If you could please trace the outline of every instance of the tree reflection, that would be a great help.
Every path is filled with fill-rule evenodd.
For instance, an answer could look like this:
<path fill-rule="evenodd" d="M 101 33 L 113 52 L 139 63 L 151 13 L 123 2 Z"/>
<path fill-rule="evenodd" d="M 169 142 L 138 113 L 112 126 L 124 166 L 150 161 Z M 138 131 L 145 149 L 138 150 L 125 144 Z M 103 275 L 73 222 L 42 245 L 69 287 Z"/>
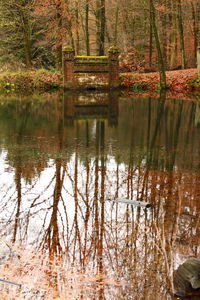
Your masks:
<path fill-rule="evenodd" d="M 0 225 L 13 224 L 12 242 L 17 242 L 19 238 L 17 232 L 37 249 L 49 254 L 51 266 L 59 257 L 59 264 L 67 263 L 87 277 L 86 284 L 88 289 L 84 289 L 84 281 L 79 285 L 83 285 L 78 297 L 93 299 L 109 299 L 111 293 L 113 299 L 172 299 L 173 283 L 173 271 L 177 263 L 186 257 L 199 255 L 199 209 L 200 178 L 199 167 L 199 130 L 195 123 L 195 104 L 166 99 L 164 94 L 159 100 L 149 99 L 144 101 L 135 99 L 118 103 L 113 97 L 108 97 L 102 106 L 99 115 L 96 107 L 86 107 L 76 95 L 65 95 L 63 100 L 56 104 L 57 111 L 52 135 L 43 129 L 49 142 L 48 155 L 38 175 L 33 175 L 29 185 L 24 180 L 24 164 L 23 153 L 25 123 L 16 143 L 19 150 L 8 162 L 13 168 L 16 198 L 12 197 L 12 189 L 3 198 L 1 207 L 8 215 Z M 137 208 L 123 204 L 114 204 L 107 199 L 120 197 L 149 202 L 154 205 L 152 209 Z M 47 275 L 58 297 L 60 292 L 59 286 L 66 283 L 64 277 L 52 270 Z M 8 207 L 15 207 L 15 217 Z M 37 155 L 32 164 L 37 165 Z M 95 99 L 101 96 L 95 93 Z M 40 149 L 45 146 L 41 142 Z M 1 236 L 6 233 L 2 229 Z M 28 169 L 31 165 L 26 162 Z M 20 217 L 24 221 L 19 223 Z"/>
<path fill-rule="evenodd" d="M 44 244 L 48 245 L 49 253 L 50 253 L 50 257 L 52 257 L 61 253 L 62 248 L 60 242 L 59 230 L 58 221 L 58 208 L 59 202 L 62 196 L 62 189 L 65 176 L 66 169 L 65 168 L 65 162 L 62 158 L 58 157 L 55 160 L 55 185 L 53 193 L 53 197 L 52 212 L 50 219 L 49 225 L 47 227 L 44 232 L 45 232 Z M 63 120 L 61 119 L 58 124 L 58 153 L 60 153 L 62 149 L 63 145 Z"/>

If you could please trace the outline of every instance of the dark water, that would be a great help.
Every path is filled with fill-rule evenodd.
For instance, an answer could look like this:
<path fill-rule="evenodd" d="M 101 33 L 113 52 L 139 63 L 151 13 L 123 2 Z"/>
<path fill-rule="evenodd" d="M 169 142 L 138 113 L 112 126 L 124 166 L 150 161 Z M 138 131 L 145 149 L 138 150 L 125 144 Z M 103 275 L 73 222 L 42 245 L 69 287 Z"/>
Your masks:
<path fill-rule="evenodd" d="M 80 279 L 78 285 L 72 285 L 70 290 L 77 289 L 77 294 L 65 299 L 140 299 L 148 300 L 173 299 L 172 293 L 173 287 L 172 273 L 182 261 L 191 256 L 200 257 L 200 184 L 200 104 L 196 102 L 178 100 L 142 98 L 123 98 L 114 93 L 108 94 L 89 93 L 80 95 L 49 95 L 15 98 L 1 98 L 0 103 L 0 234 L 2 243 L 9 243 L 50 253 L 50 258 L 58 256 L 62 265 L 64 260 L 70 269 L 75 267 L 77 272 L 85 275 L 84 280 Z M 107 199 L 125 198 L 149 202 L 154 208 L 146 209 L 123 204 L 114 204 Z M 64 286 L 65 282 L 60 276 L 56 282 L 61 281 Z"/>

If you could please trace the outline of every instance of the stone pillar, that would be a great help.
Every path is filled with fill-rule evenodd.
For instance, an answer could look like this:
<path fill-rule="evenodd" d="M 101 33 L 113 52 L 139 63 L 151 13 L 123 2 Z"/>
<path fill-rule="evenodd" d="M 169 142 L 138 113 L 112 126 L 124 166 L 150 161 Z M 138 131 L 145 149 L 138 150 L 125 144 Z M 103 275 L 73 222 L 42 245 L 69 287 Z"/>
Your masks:
<path fill-rule="evenodd" d="M 111 88 L 115 88 L 119 87 L 120 82 L 119 81 L 119 60 L 118 62 L 119 51 L 117 47 L 113 46 L 109 48 L 108 53 L 108 61 L 109 67 L 108 65 L 109 72 L 108 77 L 109 75 L 109 87 Z"/>
<path fill-rule="evenodd" d="M 72 88 L 75 86 L 75 82 L 74 65 L 74 57 L 75 53 L 73 48 L 70 46 L 67 46 L 63 47 L 63 67 L 64 83 L 64 87 L 67 88 Z"/>
<path fill-rule="evenodd" d="M 200 78 L 200 46 L 198 46 L 197 51 L 197 69 L 198 75 Z"/>

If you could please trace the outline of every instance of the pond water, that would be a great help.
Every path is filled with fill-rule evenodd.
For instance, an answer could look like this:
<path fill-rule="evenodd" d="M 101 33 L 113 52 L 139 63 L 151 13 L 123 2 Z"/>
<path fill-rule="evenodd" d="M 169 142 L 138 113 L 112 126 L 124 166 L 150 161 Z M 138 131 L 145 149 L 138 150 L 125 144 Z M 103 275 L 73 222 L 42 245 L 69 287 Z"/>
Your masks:
<path fill-rule="evenodd" d="M 0 257 L 0 278 L 11 280 L 32 288 L 32 294 L 23 291 L 24 298 L 37 299 L 141 299 L 148 300 L 173 299 L 173 270 L 188 257 L 200 257 L 200 106 L 198 102 L 161 98 L 157 99 L 148 98 L 122 97 L 116 93 L 106 94 L 89 92 L 80 94 L 50 95 L 19 97 L 0 97 L 0 234 L 1 238 Z M 130 199 L 148 202 L 154 206 L 150 208 L 136 207 L 122 203 L 115 203 L 109 199 Z M 13 254 L 15 265 L 21 268 L 17 276 L 9 270 L 10 275 L 6 273 L 5 266 L 8 260 L 13 267 Z M 34 289 L 45 290 L 46 296 L 33 293 Z M 48 296 L 48 289 L 54 290 L 54 296 Z M 49 266 L 54 266 L 54 270 L 47 269 L 47 256 Z M 25 256 L 18 253 L 23 250 L 27 251 Z M 39 262 L 33 259 L 39 254 Z M 47 283 L 42 284 L 45 276 Z"/>

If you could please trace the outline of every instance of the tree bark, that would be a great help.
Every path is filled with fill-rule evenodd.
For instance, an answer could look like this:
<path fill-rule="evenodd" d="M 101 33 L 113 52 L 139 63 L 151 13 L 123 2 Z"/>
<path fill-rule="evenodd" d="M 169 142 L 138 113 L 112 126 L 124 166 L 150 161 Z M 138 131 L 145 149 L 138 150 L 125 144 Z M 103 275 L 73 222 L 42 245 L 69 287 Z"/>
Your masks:
<path fill-rule="evenodd" d="M 155 39 L 156 49 L 157 47 L 158 60 L 158 64 L 160 76 L 160 89 L 166 89 L 167 85 L 166 84 L 166 78 L 164 62 L 161 48 L 160 43 L 157 27 L 156 22 L 156 17 L 154 4 L 153 0 L 149 0 L 150 2 L 150 10 L 151 14 L 150 21 L 152 23 L 152 27 Z"/>
<path fill-rule="evenodd" d="M 178 3 L 178 26 L 180 38 L 180 43 L 181 59 L 181 65 L 182 69 L 185 69 L 186 65 L 185 53 L 184 36 L 183 24 L 182 11 L 182 1 L 180 0 L 178 0 L 177 5 Z"/>
<path fill-rule="evenodd" d="M 172 69 L 174 68 L 176 64 L 177 52 L 177 5 L 176 0 L 172 0 L 172 11 L 171 15 L 172 23 L 172 30 L 170 38 L 170 69 Z"/>
<path fill-rule="evenodd" d="M 152 22 L 151 17 L 152 19 L 151 4 L 149 8 L 150 10 L 150 21 L 149 36 L 149 67 L 151 71 L 152 66 L 152 62 L 153 46 L 153 35 Z"/>
<path fill-rule="evenodd" d="M 196 59 L 197 55 L 198 39 L 198 29 L 196 17 L 196 13 L 194 5 L 192 1 L 191 2 L 192 14 L 193 22 L 193 26 L 194 42 L 194 56 Z"/>
<path fill-rule="evenodd" d="M 117 46 L 118 40 L 118 28 L 119 14 L 119 9 L 118 4 L 117 4 L 115 16 L 114 32 L 114 45 Z"/>
<path fill-rule="evenodd" d="M 76 54 L 79 55 L 80 47 L 80 43 L 79 28 L 79 8 L 78 1 L 76 1 L 75 15 L 75 19 L 76 35 Z"/>
<path fill-rule="evenodd" d="M 105 37 L 105 20 L 106 22 L 105 15 L 105 0 L 98 0 L 96 1 L 97 5 L 96 17 L 97 31 L 97 54 L 100 56 L 104 55 L 104 51 Z"/>
<path fill-rule="evenodd" d="M 86 50 L 88 57 L 90 54 L 90 44 L 89 29 L 89 3 L 88 1 L 90 0 L 86 0 L 85 11 L 85 38 L 86 46 Z"/>

